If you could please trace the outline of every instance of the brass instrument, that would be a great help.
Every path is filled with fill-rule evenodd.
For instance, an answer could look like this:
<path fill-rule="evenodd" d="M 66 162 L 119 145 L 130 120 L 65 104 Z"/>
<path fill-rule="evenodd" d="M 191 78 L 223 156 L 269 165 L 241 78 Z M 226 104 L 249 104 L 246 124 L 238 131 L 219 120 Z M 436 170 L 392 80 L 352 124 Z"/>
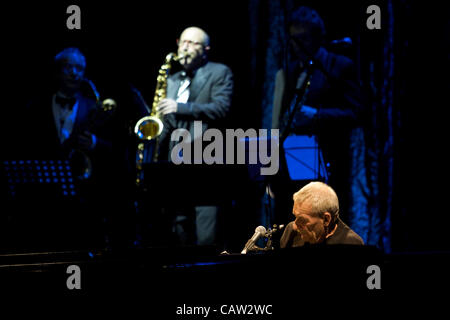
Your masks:
<path fill-rule="evenodd" d="M 159 136 L 163 129 L 163 124 L 160 118 L 156 113 L 156 107 L 160 101 L 166 97 L 167 91 L 167 80 L 171 67 L 171 61 L 177 61 L 185 56 L 178 56 L 174 53 L 169 53 L 166 57 L 164 63 L 159 70 L 154 98 L 151 111 L 149 116 L 145 116 L 138 121 L 135 126 L 134 131 L 138 138 L 142 140 L 151 140 Z"/>
<path fill-rule="evenodd" d="M 96 100 L 96 104 L 97 110 L 94 111 L 92 117 L 89 119 L 88 124 L 78 131 L 82 132 L 85 131 L 91 131 L 95 125 L 98 125 L 100 121 L 104 121 L 116 110 L 117 106 L 116 101 L 110 98 L 105 99 L 102 101 L 100 100 L 100 96 L 95 86 L 92 81 L 88 79 L 84 79 L 89 85 L 95 96 Z M 72 167 L 73 173 L 75 177 L 81 180 L 85 180 L 90 178 L 92 174 L 92 162 L 88 154 L 84 151 L 80 149 L 71 149 L 68 156 L 70 162 Z"/>
<path fill-rule="evenodd" d="M 155 140 L 155 145 L 153 153 L 152 161 L 157 161 L 158 155 L 158 138 L 161 134 L 164 126 L 160 115 L 157 115 L 156 108 L 160 101 L 166 97 L 167 93 L 167 81 L 171 68 L 172 61 L 178 61 L 186 56 L 182 55 L 178 56 L 174 53 L 168 53 L 165 58 L 164 64 L 160 67 L 157 78 L 157 82 L 151 111 L 149 116 L 145 116 L 138 121 L 135 126 L 134 131 L 138 139 L 146 141 Z M 142 142 L 138 144 L 137 151 L 137 157 L 136 161 L 137 175 L 136 184 L 139 185 L 142 179 L 141 175 L 142 165 L 144 161 L 145 144 Z"/>

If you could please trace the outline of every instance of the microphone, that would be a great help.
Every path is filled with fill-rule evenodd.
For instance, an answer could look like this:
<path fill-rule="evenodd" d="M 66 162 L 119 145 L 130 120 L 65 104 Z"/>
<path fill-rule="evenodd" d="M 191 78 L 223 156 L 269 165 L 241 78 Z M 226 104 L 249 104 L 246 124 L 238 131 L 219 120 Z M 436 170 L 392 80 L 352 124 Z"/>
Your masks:
<path fill-rule="evenodd" d="M 253 236 L 249 239 L 244 248 L 241 252 L 241 254 L 246 254 L 248 250 L 252 248 L 260 237 L 265 236 L 266 232 L 266 228 L 263 226 L 258 226 L 255 230 L 255 232 Z"/>

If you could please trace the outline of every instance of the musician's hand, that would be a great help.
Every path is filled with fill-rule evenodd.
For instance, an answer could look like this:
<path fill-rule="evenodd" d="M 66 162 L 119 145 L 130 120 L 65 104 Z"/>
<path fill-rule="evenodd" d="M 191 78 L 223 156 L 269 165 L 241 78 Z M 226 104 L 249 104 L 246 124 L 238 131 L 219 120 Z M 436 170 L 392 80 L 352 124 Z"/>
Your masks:
<path fill-rule="evenodd" d="M 85 131 L 82 133 L 77 135 L 76 140 L 78 146 L 82 149 L 87 150 L 91 150 L 95 148 L 95 142 L 96 140 L 95 135 L 87 131 Z"/>
<path fill-rule="evenodd" d="M 175 113 L 177 112 L 177 103 L 175 100 L 166 98 L 167 99 L 162 99 L 158 104 L 156 108 L 156 112 L 159 114 L 166 115 L 166 114 Z"/>
<path fill-rule="evenodd" d="M 302 117 L 303 117 L 309 120 L 312 120 L 316 115 L 318 111 L 317 109 L 306 105 L 303 105 L 301 108 L 300 113 L 301 111 Z"/>

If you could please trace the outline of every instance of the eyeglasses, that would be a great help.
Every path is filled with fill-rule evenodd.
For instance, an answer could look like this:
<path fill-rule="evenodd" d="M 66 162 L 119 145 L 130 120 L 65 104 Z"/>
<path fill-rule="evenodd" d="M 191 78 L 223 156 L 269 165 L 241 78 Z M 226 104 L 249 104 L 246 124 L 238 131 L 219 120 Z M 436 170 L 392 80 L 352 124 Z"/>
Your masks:
<path fill-rule="evenodd" d="M 184 45 L 187 44 L 185 45 L 198 46 L 204 46 L 204 44 L 200 42 L 196 41 L 186 40 L 179 40 L 178 38 L 177 42 L 179 47 L 180 46 Z"/>

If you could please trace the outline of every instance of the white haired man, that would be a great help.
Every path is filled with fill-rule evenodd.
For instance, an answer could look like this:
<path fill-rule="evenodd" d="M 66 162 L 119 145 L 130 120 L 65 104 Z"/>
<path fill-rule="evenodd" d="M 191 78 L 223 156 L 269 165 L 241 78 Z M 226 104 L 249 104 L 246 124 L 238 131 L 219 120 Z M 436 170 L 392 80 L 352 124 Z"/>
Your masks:
<path fill-rule="evenodd" d="M 280 247 L 282 248 L 303 246 L 307 243 L 312 244 L 317 244 L 321 243 L 328 244 L 348 244 L 363 245 L 364 243 L 361 237 L 343 222 L 339 217 L 339 203 L 338 198 L 334 190 L 326 184 L 321 182 L 310 182 L 293 195 L 294 202 L 293 213 L 295 220 L 289 223 L 284 231 L 280 241 Z"/>

